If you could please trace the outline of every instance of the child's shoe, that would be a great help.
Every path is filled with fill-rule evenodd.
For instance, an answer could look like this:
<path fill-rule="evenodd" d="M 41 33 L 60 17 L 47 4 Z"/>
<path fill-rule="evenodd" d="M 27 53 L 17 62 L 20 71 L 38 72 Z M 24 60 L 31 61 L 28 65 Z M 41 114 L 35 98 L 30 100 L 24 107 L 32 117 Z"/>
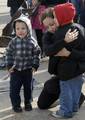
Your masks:
<path fill-rule="evenodd" d="M 70 115 L 66 116 L 67 115 L 61 115 L 60 116 L 59 111 L 54 111 L 54 113 L 53 111 L 51 115 L 56 118 L 72 118 L 74 116 Z"/>
<path fill-rule="evenodd" d="M 31 103 L 29 103 L 25 105 L 25 111 L 31 111 L 32 110 L 32 106 Z"/>
<path fill-rule="evenodd" d="M 22 112 L 22 108 L 19 106 L 17 107 L 15 107 L 13 108 L 14 112 L 18 113 Z"/>

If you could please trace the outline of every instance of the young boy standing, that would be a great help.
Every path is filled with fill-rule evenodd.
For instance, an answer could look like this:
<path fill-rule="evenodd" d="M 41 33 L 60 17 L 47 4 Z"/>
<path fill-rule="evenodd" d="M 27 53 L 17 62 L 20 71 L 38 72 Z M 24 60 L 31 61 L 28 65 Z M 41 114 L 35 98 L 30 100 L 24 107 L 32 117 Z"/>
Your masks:
<path fill-rule="evenodd" d="M 56 72 L 56 75 L 59 77 L 60 81 L 60 107 L 58 111 L 52 113 L 53 116 L 56 117 L 60 117 L 69 118 L 73 117 L 73 113 L 78 111 L 79 105 L 79 101 L 81 93 L 82 83 L 83 83 L 82 74 L 85 71 L 82 71 L 79 67 L 79 63 L 81 62 L 82 64 L 82 59 L 85 63 L 85 37 L 84 28 L 78 24 L 74 23 L 73 20 L 76 14 L 74 5 L 71 3 L 64 3 L 66 4 L 61 4 L 54 7 L 54 9 L 48 9 L 49 12 L 44 12 L 42 15 L 42 19 L 41 17 L 42 22 L 47 29 L 47 31 L 44 36 L 43 39 L 43 43 L 45 54 L 51 56 L 55 56 L 56 60 L 55 68 Z M 76 29 L 79 31 L 79 35 L 77 39 L 73 41 L 73 39 L 71 42 L 69 38 L 67 42 L 65 39 L 64 40 L 66 33 L 69 29 L 73 29 L 72 30 Z"/>
<path fill-rule="evenodd" d="M 38 71 L 37 70 L 39 66 L 39 59 L 40 49 L 35 39 L 33 38 L 32 37 L 32 32 L 30 20 L 26 17 L 24 16 L 20 16 L 19 18 L 14 21 L 13 25 L 16 35 L 16 37 L 11 40 L 7 48 L 6 53 L 6 62 L 7 68 L 9 72 L 10 76 L 10 96 L 13 110 L 16 112 L 22 112 L 21 103 L 20 91 L 22 86 L 23 86 L 24 90 L 24 100 L 25 110 L 28 111 L 32 110 L 31 99 L 32 91 L 31 86 L 32 88 L 32 73 L 36 71 Z"/>

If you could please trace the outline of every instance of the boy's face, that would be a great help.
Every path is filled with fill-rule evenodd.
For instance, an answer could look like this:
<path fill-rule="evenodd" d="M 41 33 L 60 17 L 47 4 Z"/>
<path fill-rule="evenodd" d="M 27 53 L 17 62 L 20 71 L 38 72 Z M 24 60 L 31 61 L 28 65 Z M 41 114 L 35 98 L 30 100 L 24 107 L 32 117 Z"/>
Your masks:
<path fill-rule="evenodd" d="M 57 22 L 53 19 L 55 18 L 47 17 L 43 20 L 43 25 L 44 25 L 46 29 L 52 32 L 56 32 L 55 31 L 58 26 Z"/>
<path fill-rule="evenodd" d="M 15 28 L 16 34 L 18 37 L 23 38 L 27 35 L 28 32 L 26 31 L 28 31 L 27 28 L 26 24 L 23 22 L 18 22 L 18 20 L 15 24 Z"/>

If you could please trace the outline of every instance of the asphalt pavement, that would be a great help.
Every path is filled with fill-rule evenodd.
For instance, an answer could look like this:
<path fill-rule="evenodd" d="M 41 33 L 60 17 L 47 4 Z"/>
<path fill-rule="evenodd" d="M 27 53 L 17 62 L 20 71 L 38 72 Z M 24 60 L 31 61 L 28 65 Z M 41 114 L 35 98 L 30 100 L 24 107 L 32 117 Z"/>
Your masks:
<path fill-rule="evenodd" d="M 29 112 L 27 112 L 23 110 L 23 112 L 18 114 L 14 113 L 11 109 L 11 106 L 9 96 L 9 78 L 5 80 L 3 80 L 4 76 L 8 75 L 6 70 L 0 70 L 0 120 L 57 120 L 55 119 L 60 120 L 57 118 L 55 118 L 51 116 L 51 112 L 57 110 L 59 106 L 58 104 L 57 107 L 52 108 L 47 110 L 40 110 L 37 105 L 37 100 L 43 88 L 44 83 L 48 78 L 49 80 L 50 76 L 47 71 L 48 59 L 46 58 L 42 60 L 41 59 L 41 63 L 39 69 L 35 75 L 36 76 L 34 76 L 36 80 L 35 81 L 33 95 L 33 103 L 32 101 L 33 110 Z M 7 0 L 0 0 L 0 37 L 2 33 L 2 30 L 6 24 L 10 21 L 10 17 L 9 12 L 10 9 L 6 6 Z M 85 120 L 85 104 L 84 102 L 82 106 L 76 115 L 72 118 L 69 120 Z M 22 108 L 23 106 L 23 89 L 21 90 L 22 102 Z M 84 94 L 85 92 L 85 84 L 84 83 L 82 90 Z M 6 48 L 0 48 L 0 52 L 4 52 L 4 49 Z"/>

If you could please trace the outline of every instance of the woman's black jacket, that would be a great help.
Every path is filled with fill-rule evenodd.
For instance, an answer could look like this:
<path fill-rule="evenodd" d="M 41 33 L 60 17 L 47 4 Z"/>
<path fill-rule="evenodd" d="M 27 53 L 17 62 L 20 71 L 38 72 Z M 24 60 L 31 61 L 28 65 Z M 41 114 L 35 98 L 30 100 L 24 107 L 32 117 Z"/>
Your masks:
<path fill-rule="evenodd" d="M 43 47 L 44 51 L 47 56 L 50 56 L 49 65 L 48 69 L 49 73 L 58 75 L 59 76 L 61 80 L 67 80 L 77 76 L 84 72 L 85 71 L 81 71 L 79 65 L 81 61 L 82 63 L 82 60 L 85 64 L 85 32 L 84 28 L 81 25 L 74 23 L 70 24 L 69 24 L 62 27 L 59 27 L 54 34 L 49 32 L 46 32 L 43 37 Z M 68 43 L 67 43 L 64 41 L 65 35 L 69 28 L 73 29 L 71 30 L 77 29 L 79 32 L 78 38 L 72 42 Z M 58 53 L 63 47 L 64 49 L 64 47 L 72 53 L 68 56 L 70 57 L 55 57 L 54 55 Z"/>

